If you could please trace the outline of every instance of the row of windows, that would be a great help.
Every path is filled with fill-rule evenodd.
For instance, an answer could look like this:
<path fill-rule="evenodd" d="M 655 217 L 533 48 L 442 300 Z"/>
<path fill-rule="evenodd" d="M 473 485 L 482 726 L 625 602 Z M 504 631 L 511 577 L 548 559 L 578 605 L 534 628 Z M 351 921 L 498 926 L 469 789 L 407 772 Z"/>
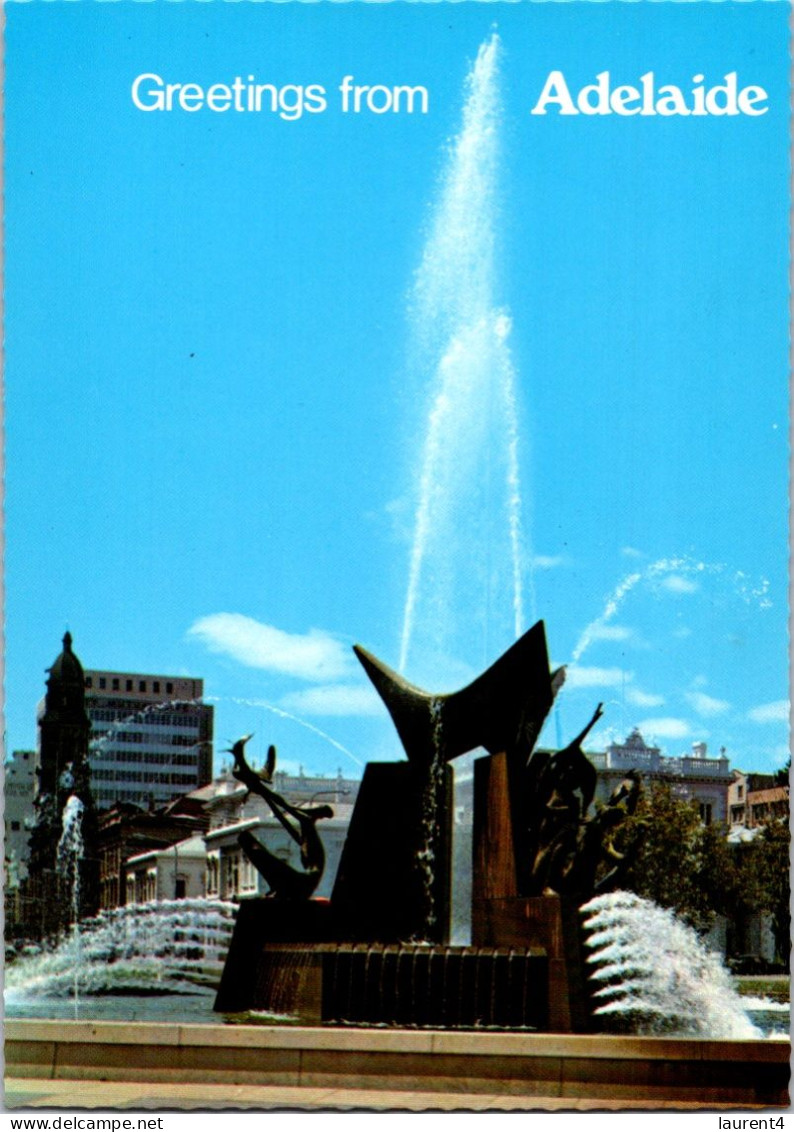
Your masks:
<path fill-rule="evenodd" d="M 187 766 L 196 766 L 199 757 L 196 752 L 185 754 L 165 752 L 150 752 L 102 750 L 92 754 L 91 760 L 92 766 L 96 768 L 108 762 L 120 762 L 124 763 Z M 92 772 L 96 775 L 96 771 Z"/>
<path fill-rule="evenodd" d="M 134 701 L 127 701 L 123 705 L 107 708 L 89 707 L 89 715 L 93 725 L 100 721 L 115 723 L 133 723 L 148 726 L 196 726 L 201 722 L 202 716 L 196 713 L 196 705 L 180 708 L 169 702 L 167 709 L 154 707 L 142 710 Z M 123 714 L 129 709 L 127 717 Z"/>
<path fill-rule="evenodd" d="M 208 896 L 220 896 L 225 899 L 233 898 L 241 892 L 255 892 L 258 887 L 258 876 L 254 866 L 245 855 L 238 851 L 222 852 L 220 858 L 214 855 L 208 857 L 206 866 L 205 881 Z M 290 855 L 288 847 L 282 847 L 276 850 L 276 856 L 283 861 L 289 861 Z"/>
<path fill-rule="evenodd" d="M 169 736 L 153 736 L 149 733 L 138 731 L 119 731 L 114 733 L 110 733 L 116 742 L 123 743 L 141 744 L 151 742 L 156 737 L 158 744 L 187 747 L 191 747 L 196 745 L 195 735 L 174 734 Z"/>
<path fill-rule="evenodd" d="M 146 802 L 151 795 L 158 801 L 166 801 L 172 796 L 170 791 L 161 790 L 148 791 L 139 786 L 133 789 L 109 789 L 97 790 L 94 794 L 94 798 L 98 802 L 128 801 L 137 803 Z"/>
<path fill-rule="evenodd" d="M 94 793 L 95 800 L 99 802 L 129 801 L 138 803 L 148 800 L 149 795 L 139 787 L 135 789 L 126 789 L 122 790 L 112 789 L 99 790 Z M 154 795 L 157 800 L 166 800 L 167 796 L 164 792 L 154 792 Z"/>
<path fill-rule="evenodd" d="M 114 676 L 111 680 L 110 690 L 117 691 L 121 690 L 120 685 L 120 678 Z M 144 680 L 138 680 L 138 693 L 148 693 L 148 682 Z M 158 679 L 151 682 L 151 692 L 158 695 L 161 690 L 161 683 Z M 129 692 L 134 691 L 134 680 L 129 678 L 124 680 L 125 686 L 124 690 Z M 98 677 L 98 686 L 99 690 L 105 690 L 108 685 L 107 677 Z M 86 689 L 93 689 L 93 677 L 87 676 L 84 681 Z M 173 694 L 173 683 L 168 680 L 165 684 L 165 694 Z"/>
<path fill-rule="evenodd" d="M 134 782 L 155 783 L 178 785 L 193 785 L 196 781 L 195 775 L 174 772 L 136 771 L 104 771 L 96 773 L 93 777 L 106 781 L 114 781 L 122 783 Z"/>

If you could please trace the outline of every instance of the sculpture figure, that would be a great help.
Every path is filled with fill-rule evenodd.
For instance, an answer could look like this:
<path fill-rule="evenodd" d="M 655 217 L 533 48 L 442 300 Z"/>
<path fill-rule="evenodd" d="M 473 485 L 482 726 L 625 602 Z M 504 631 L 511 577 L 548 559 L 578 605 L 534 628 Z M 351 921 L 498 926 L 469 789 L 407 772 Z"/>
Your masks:
<path fill-rule="evenodd" d="M 333 809 L 327 805 L 308 807 L 293 806 L 271 788 L 276 760 L 276 749 L 272 744 L 268 749 L 265 766 L 260 772 L 251 768 L 245 757 L 245 746 L 252 736 L 241 737 L 228 751 L 234 756 L 233 776 L 245 785 L 250 793 L 255 793 L 264 798 L 272 812 L 291 838 L 299 846 L 302 871 L 295 868 L 275 855 L 249 831 L 240 832 L 237 842 L 245 854 L 270 887 L 269 897 L 284 899 L 308 899 L 320 883 L 325 865 L 325 850 L 315 825 L 320 819 L 333 817 Z"/>
<path fill-rule="evenodd" d="M 611 795 L 605 806 L 588 816 L 595 792 L 597 773 L 581 748 L 584 739 L 603 713 L 600 703 L 587 725 L 566 749 L 553 753 L 539 752 L 532 757 L 528 766 L 525 817 L 529 833 L 530 859 L 530 890 L 537 894 L 566 894 L 585 901 L 595 893 L 608 891 L 616 885 L 631 862 L 611 845 L 611 833 L 636 809 L 641 782 L 635 770 L 631 770 Z M 613 867 L 597 882 L 598 868 L 606 861 Z"/>

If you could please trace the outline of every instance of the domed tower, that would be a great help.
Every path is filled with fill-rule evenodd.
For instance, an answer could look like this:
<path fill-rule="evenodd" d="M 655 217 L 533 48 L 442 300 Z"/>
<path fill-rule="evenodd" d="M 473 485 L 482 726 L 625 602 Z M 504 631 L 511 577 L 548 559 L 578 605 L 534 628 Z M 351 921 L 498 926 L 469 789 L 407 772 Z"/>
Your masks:
<path fill-rule="evenodd" d="M 30 839 L 29 873 L 26 888 L 35 912 L 31 925 L 31 934 L 46 936 L 61 930 L 73 921 L 75 910 L 74 892 L 79 892 L 79 914 L 82 919 L 97 911 L 99 884 L 98 861 L 96 852 L 97 820 L 91 791 L 88 755 L 91 724 L 85 706 L 85 678 L 83 668 L 72 648 L 72 635 L 67 631 L 63 638 L 63 650 L 48 670 L 47 689 L 39 714 L 38 776 L 34 824 Z M 64 833 L 64 816 L 70 796 L 78 798 L 82 804 L 79 827 L 82 850 L 77 866 L 78 873 L 65 868 L 59 857 L 59 843 Z"/>
<path fill-rule="evenodd" d="M 88 787 L 88 745 L 91 727 L 85 706 L 85 680 L 83 668 L 72 648 L 72 635 L 67 631 L 63 638 L 63 650 L 48 670 L 47 689 L 44 702 L 44 710 L 39 720 L 39 795 L 58 795 L 65 787 L 67 795 Z"/>

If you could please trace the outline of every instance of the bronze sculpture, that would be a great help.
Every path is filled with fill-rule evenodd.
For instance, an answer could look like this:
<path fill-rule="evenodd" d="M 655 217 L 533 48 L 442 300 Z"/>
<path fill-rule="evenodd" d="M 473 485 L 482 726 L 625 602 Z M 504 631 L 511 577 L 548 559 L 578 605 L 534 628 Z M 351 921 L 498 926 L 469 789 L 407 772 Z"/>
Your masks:
<path fill-rule="evenodd" d="M 233 776 L 248 788 L 249 793 L 255 793 L 264 798 L 275 817 L 299 847 L 303 871 L 298 870 L 276 856 L 249 831 L 240 832 L 238 842 L 244 853 L 267 883 L 270 889 L 268 896 L 281 899 L 308 899 L 320 883 L 325 865 L 325 850 L 315 825 L 320 819 L 333 817 L 333 809 L 327 805 L 308 807 L 293 806 L 267 784 L 273 781 L 276 759 L 276 747 L 269 746 L 265 767 L 259 772 L 251 768 L 245 757 L 245 746 L 252 736 L 241 737 L 228 751 L 234 756 Z"/>
<path fill-rule="evenodd" d="M 597 773 L 581 746 L 602 713 L 601 704 L 573 742 L 557 752 L 533 749 L 565 674 L 550 669 L 543 622 L 538 622 L 477 679 L 457 692 L 436 695 L 422 691 L 358 646 L 355 652 L 386 705 L 405 749 L 407 761 L 367 762 L 328 902 L 309 898 L 319 882 L 326 857 L 315 825 L 331 808 L 294 806 L 274 790 L 275 749 L 271 747 L 263 770 L 253 770 L 244 757 L 248 735 L 232 746 L 235 778 L 264 800 L 301 851 L 301 871 L 280 860 L 248 832 L 239 834 L 238 843 L 272 890 L 264 900 L 243 900 L 215 1009 L 284 1008 L 282 988 L 290 984 L 290 1011 L 307 1020 L 448 1026 L 530 1027 L 564 1032 L 586 1030 L 590 1023 L 585 967 L 579 938 L 578 909 L 593 893 L 614 886 L 630 862 L 615 849 L 613 835 L 638 802 L 639 778 L 631 771 L 605 804 L 594 809 Z M 487 752 L 474 759 L 470 944 L 452 943 L 451 890 L 453 808 L 451 759 L 480 747 Z"/>

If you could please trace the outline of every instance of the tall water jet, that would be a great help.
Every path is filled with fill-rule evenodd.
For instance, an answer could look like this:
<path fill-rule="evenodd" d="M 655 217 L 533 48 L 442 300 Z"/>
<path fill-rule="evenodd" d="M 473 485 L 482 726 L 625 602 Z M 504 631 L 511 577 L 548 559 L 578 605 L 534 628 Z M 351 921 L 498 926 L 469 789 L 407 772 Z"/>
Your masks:
<path fill-rule="evenodd" d="M 83 802 L 75 795 L 70 795 L 64 809 L 62 823 L 62 834 L 59 840 L 56 853 L 57 868 L 67 887 L 71 911 L 71 930 L 73 950 L 73 968 L 72 972 L 75 1019 L 79 1014 L 79 982 L 81 970 L 80 909 L 80 867 L 83 859 L 84 849 L 82 830 L 82 822 L 84 810 Z"/>
<path fill-rule="evenodd" d="M 461 664 L 476 668 L 519 636 L 524 626 L 525 555 L 515 372 L 508 343 L 511 321 L 497 301 L 495 219 L 497 208 L 500 103 L 498 85 L 500 42 L 495 34 L 481 48 L 468 78 L 461 131 L 452 145 L 424 254 L 415 282 L 412 305 L 412 329 L 421 371 L 431 374 L 428 412 L 417 483 L 414 528 L 402 630 L 399 666 L 447 682 L 459 676 Z"/>

